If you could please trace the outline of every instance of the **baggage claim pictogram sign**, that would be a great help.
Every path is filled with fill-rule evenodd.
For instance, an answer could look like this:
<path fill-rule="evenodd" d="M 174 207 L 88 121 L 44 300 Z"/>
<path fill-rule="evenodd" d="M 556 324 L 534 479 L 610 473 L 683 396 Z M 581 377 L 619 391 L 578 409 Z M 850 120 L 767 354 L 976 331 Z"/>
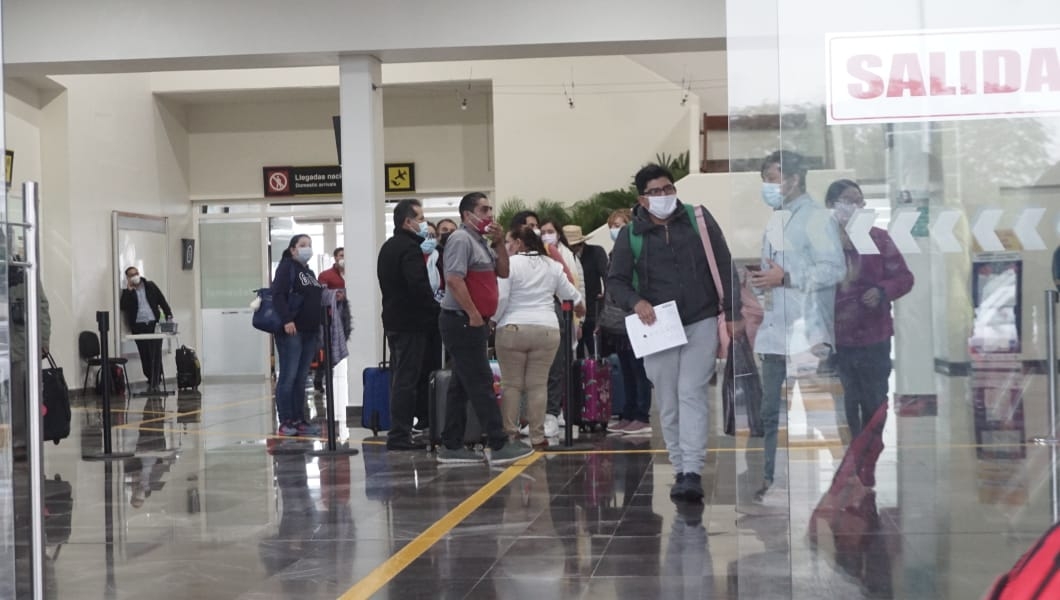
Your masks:
<path fill-rule="evenodd" d="M 281 166 L 263 167 L 264 197 L 271 197 L 312 196 L 329 195 L 342 195 L 342 175 L 340 166 L 305 166 L 301 167 Z"/>

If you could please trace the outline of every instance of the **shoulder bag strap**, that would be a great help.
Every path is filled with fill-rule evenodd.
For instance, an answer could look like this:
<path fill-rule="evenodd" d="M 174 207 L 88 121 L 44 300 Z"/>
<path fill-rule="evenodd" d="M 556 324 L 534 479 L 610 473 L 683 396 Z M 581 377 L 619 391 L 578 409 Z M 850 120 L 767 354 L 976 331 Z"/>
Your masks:
<path fill-rule="evenodd" d="M 701 207 L 697 211 L 688 206 L 688 210 L 694 212 L 699 232 L 719 300 L 718 330 L 719 344 L 719 357 L 726 357 L 731 343 L 724 317 L 724 292 L 715 254 L 711 242 L 705 219 L 705 209 Z"/>

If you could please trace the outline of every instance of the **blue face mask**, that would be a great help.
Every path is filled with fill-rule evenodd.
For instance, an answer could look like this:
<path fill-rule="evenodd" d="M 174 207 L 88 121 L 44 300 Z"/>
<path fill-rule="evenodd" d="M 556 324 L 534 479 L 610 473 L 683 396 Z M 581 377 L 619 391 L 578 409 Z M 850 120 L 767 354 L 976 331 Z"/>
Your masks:
<path fill-rule="evenodd" d="M 775 183 L 763 182 L 761 191 L 762 199 L 767 205 L 775 210 L 781 208 L 784 198 L 781 192 L 781 184 Z"/>
<path fill-rule="evenodd" d="M 611 227 L 610 230 L 610 236 L 612 240 L 613 241 L 617 241 L 619 235 L 621 231 L 621 227 Z"/>
<path fill-rule="evenodd" d="M 419 229 L 418 233 L 420 237 L 426 238 L 429 232 L 428 225 L 426 221 L 419 223 Z"/>
<path fill-rule="evenodd" d="M 423 254 L 427 255 L 431 254 L 435 250 L 437 246 L 438 240 L 433 238 L 429 238 L 421 242 L 420 246 Z"/>

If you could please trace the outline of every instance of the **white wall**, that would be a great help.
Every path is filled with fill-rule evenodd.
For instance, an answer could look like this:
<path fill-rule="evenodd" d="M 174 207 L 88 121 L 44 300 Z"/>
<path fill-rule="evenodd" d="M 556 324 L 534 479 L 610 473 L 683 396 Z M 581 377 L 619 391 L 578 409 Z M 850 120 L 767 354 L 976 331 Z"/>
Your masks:
<path fill-rule="evenodd" d="M 186 107 L 190 154 L 190 188 L 193 199 L 258 198 L 262 197 L 262 167 L 272 165 L 312 165 L 337 163 L 332 116 L 338 114 L 338 91 L 335 87 L 333 99 L 316 99 L 264 102 L 193 103 Z M 493 188 L 490 97 L 482 93 L 469 95 L 467 110 L 461 110 L 458 96 L 452 91 L 419 93 L 408 90 L 394 93 L 386 92 L 384 98 L 384 146 L 386 162 L 415 162 L 417 193 L 448 193 Z"/>
<path fill-rule="evenodd" d="M 660 152 L 676 154 L 689 149 L 689 108 L 680 106 L 680 87 L 624 56 L 608 56 L 443 63 L 385 64 L 382 73 L 386 84 L 467 78 L 469 72 L 478 78 L 492 79 L 495 170 L 495 198 L 502 202 L 514 196 L 532 202 L 545 198 L 570 204 L 594 193 L 627 186 L 636 170 Z M 570 83 L 573 71 L 575 108 L 569 108 L 563 93 L 563 83 Z M 652 84 L 645 93 L 644 83 Z"/>
<path fill-rule="evenodd" d="M 42 270 L 52 306 L 53 331 L 52 346 L 57 358 L 68 370 L 69 383 L 81 383 L 76 338 L 81 330 L 96 330 L 95 311 L 112 311 L 117 281 L 112 263 L 111 214 L 113 210 L 169 216 L 170 248 L 169 281 L 157 281 L 173 306 L 176 320 L 191 323 L 193 300 L 190 274 L 179 271 L 179 237 L 191 237 L 187 182 L 187 135 L 178 124 L 182 118 L 158 107 L 149 87 L 149 76 L 141 74 L 94 76 L 67 76 L 56 79 L 67 90 L 46 102 L 39 112 L 42 192 Z M 141 374 L 136 360 L 130 364 L 130 375 L 134 380 Z M 150 278 L 151 267 L 145 264 L 145 274 Z"/>

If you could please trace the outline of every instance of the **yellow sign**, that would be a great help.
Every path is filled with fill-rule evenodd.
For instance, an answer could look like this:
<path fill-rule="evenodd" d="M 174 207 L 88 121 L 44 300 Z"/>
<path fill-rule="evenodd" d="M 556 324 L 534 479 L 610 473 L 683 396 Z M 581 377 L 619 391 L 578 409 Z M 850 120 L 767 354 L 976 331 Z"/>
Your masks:
<path fill-rule="evenodd" d="M 5 150 L 5 183 L 7 188 L 10 189 L 13 181 L 13 168 L 14 152 L 11 150 Z"/>
<path fill-rule="evenodd" d="M 389 163 L 385 165 L 386 177 L 386 183 L 385 188 L 386 192 L 408 192 L 415 191 L 414 163 Z"/>

